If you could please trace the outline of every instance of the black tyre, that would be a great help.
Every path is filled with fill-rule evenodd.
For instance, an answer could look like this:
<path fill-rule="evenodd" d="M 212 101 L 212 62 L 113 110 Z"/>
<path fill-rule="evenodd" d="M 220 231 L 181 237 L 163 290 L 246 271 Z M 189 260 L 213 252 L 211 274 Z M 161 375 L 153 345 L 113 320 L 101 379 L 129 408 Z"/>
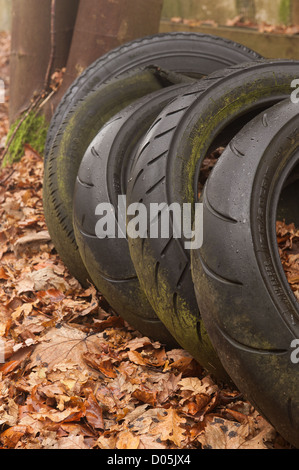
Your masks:
<path fill-rule="evenodd" d="M 150 93 L 161 89 L 161 84 L 155 73 L 155 69 L 149 68 L 145 69 L 135 69 L 128 72 L 119 79 L 113 79 L 88 95 L 74 106 L 62 124 L 55 138 L 49 155 L 44 165 L 43 203 L 46 223 L 55 248 L 73 276 L 77 278 L 80 283 L 85 286 L 89 277 L 79 253 L 74 235 L 72 219 L 73 195 L 76 178 L 80 163 L 88 146 L 99 130 L 112 116 L 135 100 Z"/>
<path fill-rule="evenodd" d="M 259 54 L 237 43 L 218 37 L 196 33 L 173 32 L 175 33 L 162 33 L 129 42 L 109 52 L 90 65 L 72 84 L 62 99 L 55 112 L 50 124 L 45 147 L 45 159 L 47 159 L 55 136 L 67 113 L 92 90 L 108 80 L 136 67 L 146 66 L 152 64 L 157 64 L 165 68 L 194 76 L 206 75 L 222 67 L 248 60 L 262 58 Z"/>
<path fill-rule="evenodd" d="M 99 130 L 112 116 L 138 98 L 172 84 L 172 79 L 159 72 L 160 67 L 200 77 L 220 68 L 226 64 L 236 63 L 255 58 L 256 54 L 244 47 L 226 40 L 211 36 L 183 33 L 159 35 L 130 43 L 105 56 L 87 69 L 72 86 L 56 112 L 47 138 L 52 142 L 47 146 L 49 153 L 45 157 L 44 180 L 44 210 L 49 231 L 56 249 L 72 275 L 85 285 L 88 275 L 80 257 L 74 237 L 72 221 L 72 208 L 74 185 L 81 160 L 88 146 Z M 135 72 L 140 63 L 143 67 L 152 64 L 158 66 Z M 121 78 L 112 78 L 107 84 L 103 82 L 116 74 Z"/>
<path fill-rule="evenodd" d="M 288 283 L 280 260 L 275 227 L 277 216 L 277 208 L 287 178 L 299 170 L 299 120 L 298 105 L 292 104 L 289 99 L 258 116 L 235 137 L 219 159 L 205 186 L 203 199 L 204 211 L 203 227 L 204 239 L 202 248 L 192 251 L 192 271 L 198 304 L 211 339 L 226 369 L 238 387 L 284 437 L 295 446 L 299 448 L 299 374 L 298 361 L 299 329 L 299 304 Z M 293 219 L 298 218 L 299 184 L 299 178 L 292 190 L 298 204 L 294 208 Z"/>
<path fill-rule="evenodd" d="M 178 345 L 165 327 L 157 317 L 140 286 L 130 255 L 126 234 L 126 221 L 125 212 L 122 218 L 118 211 L 119 198 L 126 194 L 127 183 L 135 150 L 139 142 L 159 113 L 168 102 L 189 86 L 187 85 L 176 85 L 150 94 L 138 100 L 118 113 L 104 125 L 89 146 L 82 159 L 75 185 L 74 198 L 73 223 L 76 241 L 83 261 L 93 283 L 106 299 L 113 309 L 140 332 L 171 347 Z M 104 238 L 99 238 L 96 233 L 96 225 L 99 218 L 96 214 L 96 209 L 101 204 L 110 204 L 115 212 L 114 232 Z M 122 228 L 122 233 L 118 234 L 118 227 Z M 124 200 L 124 212 L 127 207 Z"/>
<path fill-rule="evenodd" d="M 177 202 L 182 209 L 184 203 L 191 204 L 193 211 L 197 196 L 197 189 L 201 163 L 206 156 L 220 144 L 227 144 L 236 133 L 256 114 L 291 95 L 290 83 L 298 74 L 298 62 L 279 61 L 264 61 L 236 66 L 217 72 L 189 87 L 188 91 L 166 106 L 144 138 L 137 153 L 127 192 L 127 205 L 141 201 L 147 209 L 148 219 L 147 227 L 150 233 L 152 222 L 150 218 L 151 204 L 167 204 L 168 207 Z M 152 238 L 146 232 L 138 238 L 129 238 L 130 253 L 141 285 L 158 316 L 181 346 L 190 352 L 205 368 L 212 370 L 206 346 L 207 337 L 197 304 L 190 269 L 190 252 L 185 247 L 186 237 L 175 238 L 174 233 L 174 226 L 170 217 L 169 236 Z M 133 219 L 129 215 L 128 224 Z"/>

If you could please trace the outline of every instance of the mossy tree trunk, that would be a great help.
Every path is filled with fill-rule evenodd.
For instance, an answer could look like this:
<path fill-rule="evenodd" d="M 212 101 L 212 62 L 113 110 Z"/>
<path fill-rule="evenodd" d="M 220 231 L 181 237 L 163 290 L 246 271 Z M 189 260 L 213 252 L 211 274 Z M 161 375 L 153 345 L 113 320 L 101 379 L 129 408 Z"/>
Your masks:
<path fill-rule="evenodd" d="M 58 0 L 54 2 L 50 0 L 12 0 L 12 18 L 11 33 L 12 37 L 10 67 L 10 96 L 9 115 L 11 124 L 15 121 L 29 105 L 34 95 L 38 95 L 44 88 L 52 50 L 54 53 L 52 58 L 50 74 L 57 68 L 61 68 L 66 65 L 74 29 L 79 0 Z M 51 37 L 51 23 L 54 19 L 54 35 L 55 47 L 53 51 L 53 33 Z M 53 19 L 53 4 L 55 8 Z"/>
<path fill-rule="evenodd" d="M 54 109 L 67 89 L 83 70 L 95 60 L 110 50 L 124 43 L 147 35 L 156 34 L 159 30 L 159 26 L 162 8 L 163 0 L 80 0 L 76 23 L 65 75 L 62 86 L 54 97 L 50 104 Z"/>

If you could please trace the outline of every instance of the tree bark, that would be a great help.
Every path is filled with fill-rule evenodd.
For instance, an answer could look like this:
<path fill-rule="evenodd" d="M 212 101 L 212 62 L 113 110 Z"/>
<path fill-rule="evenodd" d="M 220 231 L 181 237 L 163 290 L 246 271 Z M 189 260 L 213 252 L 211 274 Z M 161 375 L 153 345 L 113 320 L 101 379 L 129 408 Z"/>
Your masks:
<path fill-rule="evenodd" d="M 10 65 L 10 93 L 9 116 L 11 124 L 29 106 L 33 97 L 43 91 L 46 77 L 51 75 L 53 71 L 66 66 L 76 18 L 79 0 L 56 0 L 55 5 L 55 16 L 51 15 L 52 0 L 12 0 L 12 18 L 11 33 L 12 39 Z M 55 33 L 51 44 L 51 20 L 54 20 Z M 52 50 L 53 42 L 54 38 L 56 50 Z M 54 54 L 50 65 L 51 50 Z"/>
<path fill-rule="evenodd" d="M 295 25 L 299 25 L 299 4 L 298 0 L 292 0 L 292 24 Z"/>
<path fill-rule="evenodd" d="M 256 12 L 255 8 L 255 4 L 254 0 L 237 0 L 237 2 L 236 2 L 238 14 L 240 14 L 245 20 L 249 20 L 254 21 Z"/>
<path fill-rule="evenodd" d="M 52 113 L 66 91 L 71 84 L 82 72 L 85 68 L 98 58 L 110 50 L 122 44 L 138 38 L 157 33 L 159 30 L 159 26 L 163 0 L 80 0 L 76 23 L 74 33 L 63 82 L 61 87 L 51 101 Z"/>

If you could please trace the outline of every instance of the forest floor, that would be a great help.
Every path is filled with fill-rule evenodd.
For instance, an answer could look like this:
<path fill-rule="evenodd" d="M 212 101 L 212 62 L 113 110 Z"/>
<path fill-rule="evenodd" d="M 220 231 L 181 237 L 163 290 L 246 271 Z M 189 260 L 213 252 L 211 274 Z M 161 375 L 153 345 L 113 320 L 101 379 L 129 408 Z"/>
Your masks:
<path fill-rule="evenodd" d="M 208 26 L 215 27 L 222 26 L 241 28 L 257 31 L 261 33 L 274 34 L 291 35 L 295 35 L 299 34 L 299 25 L 295 25 L 271 24 L 263 22 L 257 23 L 247 19 L 245 19 L 243 15 L 239 15 L 235 17 L 226 21 L 225 25 L 223 24 L 219 24 L 212 20 L 201 20 L 191 19 L 179 17 L 174 17 L 170 18 L 170 22 L 177 24 L 181 23 L 187 26 L 193 27 L 200 26 Z"/>
<path fill-rule="evenodd" d="M 184 349 L 168 350 L 161 344 L 141 335 L 114 313 L 93 286 L 84 290 L 70 274 L 59 258 L 50 239 L 44 219 L 42 199 L 43 158 L 25 144 L 23 159 L 0 171 L 0 345 L 5 353 L 5 362 L 0 365 L 0 449 L 179 449 L 287 449 L 292 448 L 237 390 L 217 384 Z M 287 264 L 293 243 L 299 243 L 299 233 L 288 227 L 281 226 L 280 240 Z M 0 75 L 8 85 L 9 36 L 3 33 L 0 37 Z M 0 151 L 3 152 L 8 127 L 7 102 L 0 106 Z M 290 276 L 295 276 L 289 264 Z"/>

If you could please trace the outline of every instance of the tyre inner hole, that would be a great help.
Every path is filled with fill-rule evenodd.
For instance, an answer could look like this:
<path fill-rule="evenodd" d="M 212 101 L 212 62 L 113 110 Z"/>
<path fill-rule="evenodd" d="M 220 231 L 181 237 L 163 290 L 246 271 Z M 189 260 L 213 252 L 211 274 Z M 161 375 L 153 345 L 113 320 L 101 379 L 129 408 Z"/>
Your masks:
<path fill-rule="evenodd" d="M 299 210 L 298 206 L 299 196 L 299 165 L 297 165 L 289 176 L 284 187 L 279 200 L 279 209 L 277 214 L 276 227 L 276 235 L 280 258 L 286 278 L 298 302 L 299 302 Z M 199 201 L 205 183 L 209 176 L 218 159 L 224 150 L 224 147 L 219 147 L 207 156 L 202 162 L 199 175 L 198 186 L 198 199 Z"/>
<path fill-rule="evenodd" d="M 292 171 L 288 178 L 280 196 L 278 207 L 278 211 L 276 219 L 276 234 L 280 258 L 287 280 L 299 304 L 299 210 L 298 206 L 299 196 L 299 163 Z"/>

